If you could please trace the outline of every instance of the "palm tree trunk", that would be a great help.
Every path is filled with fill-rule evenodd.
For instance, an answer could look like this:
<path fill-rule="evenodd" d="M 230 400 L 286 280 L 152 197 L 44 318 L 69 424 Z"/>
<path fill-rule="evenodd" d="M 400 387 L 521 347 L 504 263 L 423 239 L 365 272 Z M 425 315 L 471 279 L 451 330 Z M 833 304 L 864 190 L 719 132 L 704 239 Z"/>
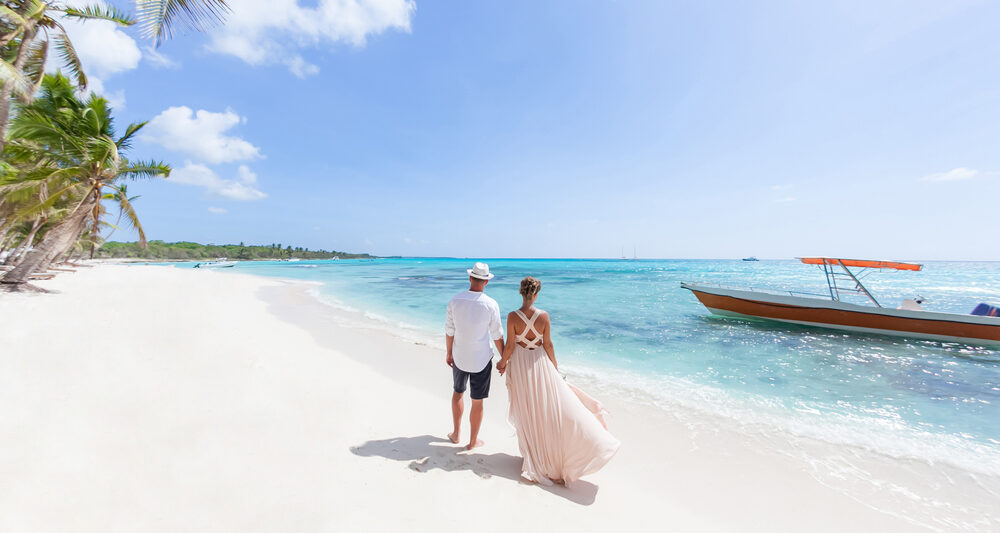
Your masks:
<path fill-rule="evenodd" d="M 47 256 L 42 264 L 42 269 L 47 268 L 54 263 L 58 262 L 57 260 L 61 259 L 65 256 L 67 257 L 73 253 L 73 249 L 87 229 L 88 222 L 85 218 L 77 224 L 75 229 L 71 232 L 71 236 L 61 249 L 55 249 Z"/>
<path fill-rule="evenodd" d="M 43 224 L 41 216 L 36 216 L 35 220 L 29 233 L 18 247 L 9 255 L 4 264 L 9 265 L 14 264 L 17 260 L 26 250 L 31 248 L 36 234 Z"/>
<path fill-rule="evenodd" d="M 2 152 L 5 142 L 6 132 L 10 117 L 11 102 L 14 91 L 14 81 L 9 81 L 4 83 L 0 92 L 0 152 Z M 24 30 L 15 60 L 13 66 L 17 71 L 21 71 L 28 56 L 31 45 L 36 35 L 36 26 L 32 25 L 31 27 Z"/>
<path fill-rule="evenodd" d="M 16 266 L 0 280 L 0 284 L 22 284 L 26 283 L 30 275 L 46 267 L 56 257 L 66 252 L 75 242 L 79 237 L 85 225 L 94 201 L 89 193 L 87 205 L 80 206 L 70 215 L 48 231 L 40 244 L 34 249 L 26 253 Z"/>

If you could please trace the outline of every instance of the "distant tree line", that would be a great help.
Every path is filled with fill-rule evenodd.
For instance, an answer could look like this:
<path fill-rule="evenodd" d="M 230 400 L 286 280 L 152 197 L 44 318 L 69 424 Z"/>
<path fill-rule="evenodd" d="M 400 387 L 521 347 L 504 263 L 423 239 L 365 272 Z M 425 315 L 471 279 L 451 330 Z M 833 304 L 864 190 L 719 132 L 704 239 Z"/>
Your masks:
<path fill-rule="evenodd" d="M 240 260 L 271 260 L 288 259 L 293 257 L 303 259 L 328 259 L 337 258 L 344 259 L 371 258 L 370 254 L 355 254 L 335 251 L 317 250 L 293 246 L 282 247 L 282 244 L 259 245 L 231 244 L 221 245 L 209 244 L 205 245 L 192 242 L 182 242 L 168 243 L 158 240 L 147 241 L 147 247 L 142 247 L 139 242 L 107 242 L 95 252 L 97 258 L 134 258 L 168 260 L 194 260 L 213 259 L 223 257 Z"/>

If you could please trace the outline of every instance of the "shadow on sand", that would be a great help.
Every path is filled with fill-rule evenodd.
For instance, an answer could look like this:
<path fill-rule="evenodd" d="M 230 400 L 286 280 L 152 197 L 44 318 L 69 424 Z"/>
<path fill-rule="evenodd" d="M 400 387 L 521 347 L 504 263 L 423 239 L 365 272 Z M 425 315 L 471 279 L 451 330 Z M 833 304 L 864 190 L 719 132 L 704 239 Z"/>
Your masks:
<path fill-rule="evenodd" d="M 532 484 L 520 478 L 522 458 L 503 453 L 485 454 L 465 451 L 464 447 L 452 443 L 446 439 L 429 435 L 422 435 L 414 437 L 401 437 L 369 441 L 359 446 L 351 447 L 351 452 L 358 456 L 367 457 L 377 456 L 396 461 L 409 461 L 408 467 L 414 471 L 423 472 L 438 469 L 448 472 L 469 471 L 486 480 L 495 476 L 526 485 Z M 581 480 L 568 487 L 558 485 L 550 486 L 536 485 L 541 489 L 580 505 L 589 505 L 594 502 L 598 487 L 586 481 Z"/>

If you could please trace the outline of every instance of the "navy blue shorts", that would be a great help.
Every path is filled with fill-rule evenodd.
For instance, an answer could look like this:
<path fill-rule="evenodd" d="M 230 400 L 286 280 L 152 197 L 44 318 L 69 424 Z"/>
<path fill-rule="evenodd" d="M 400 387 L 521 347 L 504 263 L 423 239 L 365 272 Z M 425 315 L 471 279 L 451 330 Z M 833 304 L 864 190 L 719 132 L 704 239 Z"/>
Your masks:
<path fill-rule="evenodd" d="M 454 392 L 461 394 L 465 392 L 467 383 L 471 385 L 470 397 L 474 400 L 481 400 L 487 398 L 490 390 L 491 380 L 493 365 L 491 360 L 482 371 L 474 373 L 466 372 L 460 369 L 455 365 L 452 366 L 453 372 Z"/>

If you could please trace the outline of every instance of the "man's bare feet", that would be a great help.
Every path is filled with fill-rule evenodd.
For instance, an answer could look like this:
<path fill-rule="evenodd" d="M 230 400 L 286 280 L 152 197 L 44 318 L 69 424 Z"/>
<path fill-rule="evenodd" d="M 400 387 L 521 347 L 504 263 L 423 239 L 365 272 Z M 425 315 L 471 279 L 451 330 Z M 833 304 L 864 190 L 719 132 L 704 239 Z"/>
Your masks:
<path fill-rule="evenodd" d="M 477 439 L 475 443 L 471 443 L 465 447 L 467 450 L 471 450 L 475 448 L 483 446 L 486 443 L 481 439 Z"/>
<path fill-rule="evenodd" d="M 452 443 L 457 444 L 459 443 L 459 437 L 457 433 L 457 432 L 447 434 L 448 438 Z"/>

